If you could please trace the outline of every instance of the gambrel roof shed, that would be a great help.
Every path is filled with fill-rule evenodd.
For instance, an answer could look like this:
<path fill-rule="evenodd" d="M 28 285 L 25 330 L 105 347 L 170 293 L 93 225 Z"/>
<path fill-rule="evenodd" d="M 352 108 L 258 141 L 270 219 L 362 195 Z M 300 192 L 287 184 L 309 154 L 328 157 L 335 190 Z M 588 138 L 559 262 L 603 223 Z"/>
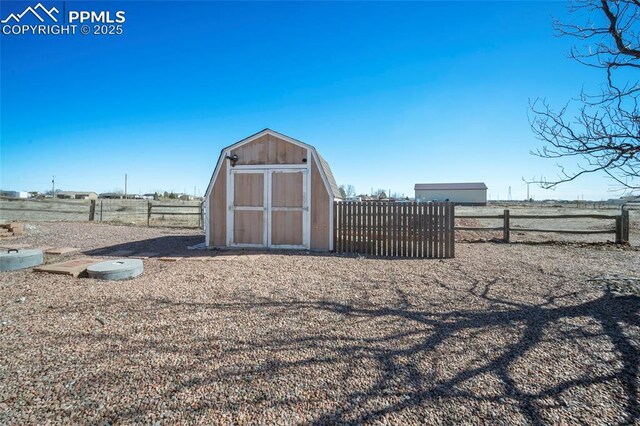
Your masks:
<path fill-rule="evenodd" d="M 333 202 L 341 197 L 340 192 L 329 166 L 313 146 L 269 129 L 265 129 L 222 149 L 205 195 L 205 230 L 207 247 L 263 247 L 332 250 L 333 230 Z"/>

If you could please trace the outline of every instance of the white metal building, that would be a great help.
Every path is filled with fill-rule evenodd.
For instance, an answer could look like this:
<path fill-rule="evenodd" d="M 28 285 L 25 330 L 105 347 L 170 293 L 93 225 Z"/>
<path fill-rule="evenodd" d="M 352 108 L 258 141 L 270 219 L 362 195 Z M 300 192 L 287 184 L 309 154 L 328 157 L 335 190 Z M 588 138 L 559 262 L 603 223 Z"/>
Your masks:
<path fill-rule="evenodd" d="M 8 198 L 29 198 L 30 196 L 28 192 L 24 191 L 3 191 L 0 195 L 1 195 Z"/>
<path fill-rule="evenodd" d="M 415 198 L 417 202 L 444 201 L 449 201 L 461 205 L 487 205 L 487 187 L 483 182 L 477 183 L 421 183 L 415 184 Z"/>

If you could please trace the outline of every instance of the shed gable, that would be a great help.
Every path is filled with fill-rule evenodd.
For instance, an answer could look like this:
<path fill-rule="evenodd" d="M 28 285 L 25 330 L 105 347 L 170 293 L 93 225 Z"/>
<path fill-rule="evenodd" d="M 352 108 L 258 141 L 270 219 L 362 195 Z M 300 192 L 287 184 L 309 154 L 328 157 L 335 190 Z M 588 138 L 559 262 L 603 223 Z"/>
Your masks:
<path fill-rule="evenodd" d="M 231 149 L 231 154 L 239 156 L 236 165 L 262 165 L 285 164 L 304 164 L 308 159 L 307 149 L 305 147 L 288 142 L 272 134 L 267 133 L 251 141 Z"/>

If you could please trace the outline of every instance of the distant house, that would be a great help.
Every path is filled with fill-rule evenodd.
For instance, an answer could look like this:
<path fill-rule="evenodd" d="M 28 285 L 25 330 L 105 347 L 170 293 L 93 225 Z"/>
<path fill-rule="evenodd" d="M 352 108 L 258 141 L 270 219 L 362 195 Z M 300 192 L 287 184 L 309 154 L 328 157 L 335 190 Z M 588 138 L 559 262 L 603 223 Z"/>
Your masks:
<path fill-rule="evenodd" d="M 0 194 L 5 197 L 10 198 L 28 198 L 30 197 L 28 192 L 24 191 L 0 191 Z"/>
<path fill-rule="evenodd" d="M 459 205 L 487 205 L 487 185 L 481 183 L 423 183 L 415 184 L 415 198 L 417 202 L 428 202 L 433 201 L 437 202 L 448 201 L 453 202 Z"/>
<path fill-rule="evenodd" d="M 155 198 L 155 193 L 147 193 L 142 195 L 142 199 L 150 200 L 154 200 Z"/>
<path fill-rule="evenodd" d="M 630 195 L 628 196 L 624 196 L 617 199 L 610 199 L 606 201 L 610 204 L 618 205 L 622 205 L 628 203 L 639 203 L 640 201 L 640 195 Z"/>
<path fill-rule="evenodd" d="M 98 198 L 105 199 L 121 199 L 125 196 L 123 194 L 119 193 L 103 193 L 99 194 Z"/>
<path fill-rule="evenodd" d="M 94 192 L 72 191 L 62 191 L 57 193 L 56 192 L 56 197 L 62 199 L 71 199 L 84 200 L 88 199 L 90 200 L 94 200 L 98 198 L 98 194 Z"/>

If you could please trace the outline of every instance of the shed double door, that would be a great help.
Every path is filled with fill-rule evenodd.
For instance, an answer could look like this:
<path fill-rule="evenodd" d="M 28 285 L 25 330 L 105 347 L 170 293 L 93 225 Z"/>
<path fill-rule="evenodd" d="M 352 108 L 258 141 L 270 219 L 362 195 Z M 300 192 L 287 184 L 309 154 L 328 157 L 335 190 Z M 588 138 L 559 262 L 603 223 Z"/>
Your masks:
<path fill-rule="evenodd" d="M 263 169 L 239 169 L 231 171 L 228 227 L 228 238 L 230 246 L 242 247 L 309 248 L 309 207 L 309 195 L 307 189 L 308 173 L 307 169 L 281 169 L 275 170 Z"/>

